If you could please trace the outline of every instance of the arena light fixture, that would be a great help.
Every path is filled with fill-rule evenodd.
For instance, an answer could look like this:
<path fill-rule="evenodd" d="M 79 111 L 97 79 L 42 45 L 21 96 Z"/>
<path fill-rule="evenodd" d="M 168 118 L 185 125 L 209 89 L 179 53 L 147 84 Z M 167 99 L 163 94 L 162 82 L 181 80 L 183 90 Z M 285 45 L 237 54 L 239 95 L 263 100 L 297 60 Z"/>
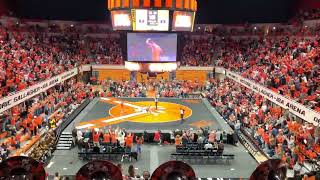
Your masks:
<path fill-rule="evenodd" d="M 176 18 L 175 26 L 178 27 L 191 27 L 191 21 L 192 23 L 191 18 L 190 16 L 182 15 L 178 15 Z"/>
<path fill-rule="evenodd" d="M 162 64 L 156 63 L 150 63 L 149 68 L 150 71 L 153 72 L 168 72 L 173 71 L 177 69 L 177 64 L 175 63 L 160 63 Z"/>
<path fill-rule="evenodd" d="M 130 62 L 126 61 L 125 64 L 125 69 L 128 69 L 130 71 L 139 71 L 140 69 L 140 65 L 139 64 L 134 62 Z"/>
<path fill-rule="evenodd" d="M 118 26 L 129 26 L 131 25 L 131 21 L 129 15 L 127 14 L 115 14 L 114 17 L 115 20 L 114 21 L 115 24 L 113 25 Z"/>

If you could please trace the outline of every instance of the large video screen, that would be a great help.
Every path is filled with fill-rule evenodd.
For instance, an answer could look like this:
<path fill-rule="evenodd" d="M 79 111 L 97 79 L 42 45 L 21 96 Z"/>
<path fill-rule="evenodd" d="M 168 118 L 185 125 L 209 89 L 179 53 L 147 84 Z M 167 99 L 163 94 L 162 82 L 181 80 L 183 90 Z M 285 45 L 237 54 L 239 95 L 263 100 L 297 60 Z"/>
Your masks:
<path fill-rule="evenodd" d="M 151 62 L 176 62 L 177 46 L 177 34 L 157 33 L 127 33 L 127 52 L 128 61 Z"/>
<path fill-rule="evenodd" d="M 172 30 L 175 31 L 193 31 L 194 19 L 195 12 L 187 12 L 179 11 L 175 11 L 173 15 Z"/>
<path fill-rule="evenodd" d="M 112 21 L 113 30 L 132 30 L 131 15 L 131 14 L 130 10 L 118 10 L 116 11 L 111 11 L 111 15 Z"/>
<path fill-rule="evenodd" d="M 133 30 L 140 31 L 168 31 L 169 29 L 169 11 L 167 10 L 156 10 L 138 9 L 134 9 L 133 11 L 132 9 L 133 23 Z"/>

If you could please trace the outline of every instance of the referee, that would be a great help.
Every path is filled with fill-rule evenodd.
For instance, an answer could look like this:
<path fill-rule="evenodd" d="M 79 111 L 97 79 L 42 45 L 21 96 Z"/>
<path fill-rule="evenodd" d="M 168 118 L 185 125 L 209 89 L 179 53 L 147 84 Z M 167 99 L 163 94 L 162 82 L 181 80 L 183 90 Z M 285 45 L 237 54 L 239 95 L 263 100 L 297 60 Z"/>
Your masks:
<path fill-rule="evenodd" d="M 155 105 L 157 111 L 158 109 L 158 102 L 159 100 L 158 95 L 156 95 L 155 100 Z"/>
<path fill-rule="evenodd" d="M 184 114 L 185 110 L 184 109 L 180 107 L 180 116 L 181 120 L 180 123 L 183 124 L 184 120 Z"/>

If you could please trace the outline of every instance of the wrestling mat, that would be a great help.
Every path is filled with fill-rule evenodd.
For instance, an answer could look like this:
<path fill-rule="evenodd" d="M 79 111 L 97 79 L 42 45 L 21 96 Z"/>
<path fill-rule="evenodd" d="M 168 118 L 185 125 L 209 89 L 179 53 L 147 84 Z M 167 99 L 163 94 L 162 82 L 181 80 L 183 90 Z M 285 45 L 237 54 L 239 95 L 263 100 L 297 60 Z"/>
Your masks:
<path fill-rule="evenodd" d="M 208 108 L 201 99 L 189 99 L 167 98 L 160 98 L 157 107 L 157 109 L 153 98 L 100 98 L 99 101 L 94 104 L 76 127 L 78 129 L 84 129 L 101 128 L 113 125 L 128 129 L 143 130 L 167 129 L 170 130 L 179 128 L 196 127 L 197 128 L 216 125 L 213 115 L 209 112 Z M 184 120 L 181 121 L 180 109 L 184 110 Z"/>

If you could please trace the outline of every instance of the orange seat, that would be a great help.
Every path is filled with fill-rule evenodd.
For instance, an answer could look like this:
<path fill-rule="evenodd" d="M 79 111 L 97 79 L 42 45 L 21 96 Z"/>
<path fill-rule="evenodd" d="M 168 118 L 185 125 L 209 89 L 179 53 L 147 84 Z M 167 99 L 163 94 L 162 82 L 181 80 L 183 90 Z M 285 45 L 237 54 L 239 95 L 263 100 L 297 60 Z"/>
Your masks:
<path fill-rule="evenodd" d="M 6 137 L 8 133 L 6 131 L 0 134 L 0 139 L 2 139 Z"/>

